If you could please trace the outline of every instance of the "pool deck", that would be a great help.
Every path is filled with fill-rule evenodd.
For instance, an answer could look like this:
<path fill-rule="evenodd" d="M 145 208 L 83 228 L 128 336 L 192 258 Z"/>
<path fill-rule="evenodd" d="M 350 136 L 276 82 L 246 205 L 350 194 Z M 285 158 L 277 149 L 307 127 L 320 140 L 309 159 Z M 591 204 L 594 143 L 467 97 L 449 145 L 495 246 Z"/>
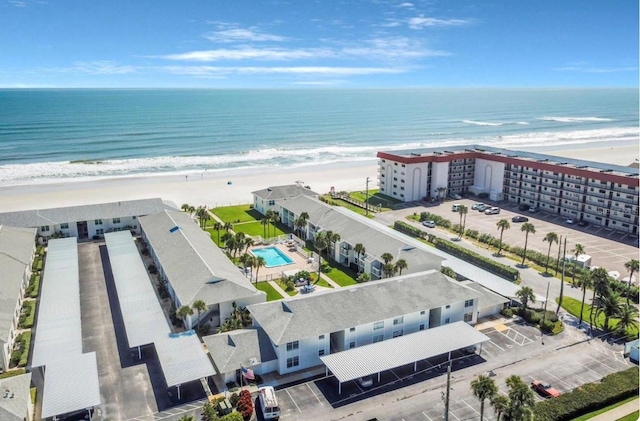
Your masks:
<path fill-rule="evenodd" d="M 288 247 L 284 244 L 277 244 L 270 246 L 265 246 L 263 245 L 250 248 L 250 250 L 259 249 L 269 247 L 276 247 L 284 254 L 294 261 L 293 263 L 269 268 L 265 267 L 260 268 L 258 275 L 260 281 L 266 280 L 272 280 L 280 278 L 283 271 L 296 270 L 303 270 L 311 272 L 317 271 L 317 261 L 310 263 L 306 262 L 308 260 L 296 252 L 288 251 Z"/>

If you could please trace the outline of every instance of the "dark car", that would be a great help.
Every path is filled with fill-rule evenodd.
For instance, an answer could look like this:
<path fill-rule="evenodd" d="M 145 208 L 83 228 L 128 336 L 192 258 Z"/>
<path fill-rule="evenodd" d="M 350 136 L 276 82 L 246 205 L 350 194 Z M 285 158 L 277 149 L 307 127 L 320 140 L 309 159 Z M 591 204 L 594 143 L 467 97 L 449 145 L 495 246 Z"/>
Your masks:
<path fill-rule="evenodd" d="M 588 222 L 583 220 L 581 220 L 576 224 L 581 227 L 586 227 L 588 224 Z"/>
<path fill-rule="evenodd" d="M 528 218 L 527 218 L 523 216 L 516 216 L 512 218 L 512 222 L 517 223 L 524 222 L 528 222 Z"/>
<path fill-rule="evenodd" d="M 521 204 L 518 209 L 521 211 L 528 211 L 530 209 L 530 205 L 525 204 Z"/>

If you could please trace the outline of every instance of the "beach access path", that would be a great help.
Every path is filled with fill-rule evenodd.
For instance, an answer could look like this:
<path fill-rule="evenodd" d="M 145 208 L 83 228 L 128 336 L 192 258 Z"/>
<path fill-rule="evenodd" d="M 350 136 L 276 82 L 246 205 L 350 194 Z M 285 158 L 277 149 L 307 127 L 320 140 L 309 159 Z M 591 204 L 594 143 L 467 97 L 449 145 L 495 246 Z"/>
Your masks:
<path fill-rule="evenodd" d="M 593 421 L 607 421 L 618 420 L 639 410 L 640 406 L 640 399 L 636 399 L 626 403 L 594 417 L 589 420 Z"/>

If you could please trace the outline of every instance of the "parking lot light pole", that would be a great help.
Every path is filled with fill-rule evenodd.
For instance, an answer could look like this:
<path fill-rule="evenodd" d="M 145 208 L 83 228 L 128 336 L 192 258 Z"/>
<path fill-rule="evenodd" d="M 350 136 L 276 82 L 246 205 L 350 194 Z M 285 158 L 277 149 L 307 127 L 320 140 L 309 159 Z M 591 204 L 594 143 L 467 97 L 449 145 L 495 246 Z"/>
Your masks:
<path fill-rule="evenodd" d="M 370 181 L 370 177 L 368 177 L 366 178 L 366 182 L 365 201 L 365 215 L 368 216 L 369 209 L 368 208 L 368 186 Z"/>

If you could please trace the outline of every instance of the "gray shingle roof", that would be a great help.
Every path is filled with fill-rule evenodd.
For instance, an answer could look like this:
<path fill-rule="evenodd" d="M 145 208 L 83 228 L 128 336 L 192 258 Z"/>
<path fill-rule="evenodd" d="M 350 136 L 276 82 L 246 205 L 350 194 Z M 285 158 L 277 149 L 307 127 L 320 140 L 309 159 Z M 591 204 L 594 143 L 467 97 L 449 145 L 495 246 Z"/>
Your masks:
<path fill-rule="evenodd" d="M 141 217 L 139 221 L 148 241 L 174 290 L 181 304 L 186 305 L 200 299 L 208 305 L 239 300 L 264 293 L 255 289 L 239 270 L 213 242 L 208 233 L 200 229 L 196 222 L 187 214 L 177 211 L 164 211 L 158 214 Z M 180 228 L 171 232 L 176 227 Z"/>
<path fill-rule="evenodd" d="M 17 227 L 39 227 L 44 225 L 48 225 L 90 220 L 134 216 L 139 216 L 153 214 L 160 212 L 166 209 L 176 209 L 165 203 L 159 198 L 146 199 L 87 205 L 65 207 L 37 210 L 18 211 L 12 212 L 0 213 L 0 224 L 4 224 Z"/>
<path fill-rule="evenodd" d="M 0 343 L 7 340 L 13 318 L 16 305 L 20 295 L 21 286 L 23 281 L 24 274 L 32 259 L 35 247 L 36 229 L 30 228 L 17 228 L 0 225 Z"/>
<path fill-rule="evenodd" d="M 492 307 L 506 303 L 511 300 L 495 293 L 479 284 L 473 281 L 463 281 L 462 284 L 476 291 L 482 295 L 478 300 L 478 309 L 480 310 L 485 308 Z"/>
<path fill-rule="evenodd" d="M 408 266 L 404 273 L 415 273 L 432 269 L 440 269 L 442 258 L 421 248 L 416 247 L 412 244 L 389 234 L 383 230 L 379 229 L 378 225 L 361 216 L 342 208 L 328 205 L 318 200 L 304 196 L 299 196 L 294 198 L 277 202 L 283 207 L 297 215 L 307 211 L 309 215 L 309 222 L 324 229 L 340 234 L 342 241 L 346 241 L 353 246 L 359 243 L 364 245 L 367 255 L 379 258 L 384 253 L 391 253 L 394 257 L 395 261 L 401 258 L 407 260 Z"/>
<path fill-rule="evenodd" d="M 310 196 L 318 196 L 318 193 L 312 191 L 312 190 L 296 185 L 284 185 L 282 186 L 275 186 L 260 190 L 252 192 L 252 194 L 257 196 L 263 199 L 275 200 L 279 200 L 294 197 L 301 195 Z"/>
<path fill-rule="evenodd" d="M 28 407 L 31 404 L 30 399 L 30 393 L 31 373 L 26 373 L 21 375 L 2 379 L 0 379 L 0 420 L 5 421 L 23 421 L 27 415 Z M 9 397 L 4 398 L 6 390 L 9 390 Z"/>
<path fill-rule="evenodd" d="M 262 303 L 248 306 L 254 320 L 262 327 L 274 344 L 278 345 L 308 337 L 337 331 L 356 326 L 463 301 L 477 298 L 481 295 L 473 290 L 451 280 L 439 272 L 434 270 L 425 272 L 370 282 L 333 291 L 315 294 L 291 300 Z"/>
<path fill-rule="evenodd" d="M 277 357 L 270 341 L 263 329 L 259 327 L 253 327 L 219 334 L 206 336 L 202 338 L 209 350 L 212 358 L 219 372 L 224 373 L 239 369 L 241 366 L 248 367 L 265 362 L 275 360 Z"/>

